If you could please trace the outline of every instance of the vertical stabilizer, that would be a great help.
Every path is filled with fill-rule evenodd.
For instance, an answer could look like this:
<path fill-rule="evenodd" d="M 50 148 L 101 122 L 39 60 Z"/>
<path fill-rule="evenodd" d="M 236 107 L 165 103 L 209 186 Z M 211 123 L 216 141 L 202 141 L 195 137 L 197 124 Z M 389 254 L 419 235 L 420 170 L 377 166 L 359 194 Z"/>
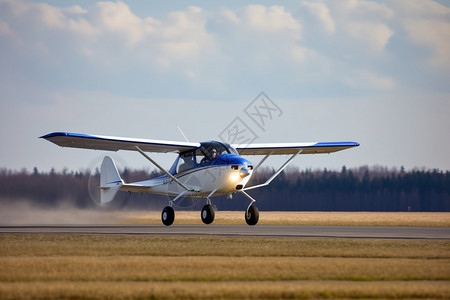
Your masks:
<path fill-rule="evenodd" d="M 113 199 L 123 184 L 123 180 L 122 180 L 115 164 L 111 157 L 105 156 L 102 163 L 101 167 L 100 180 L 100 187 L 99 187 L 101 191 L 100 196 L 100 203 L 103 204 L 107 203 L 113 200 Z"/>

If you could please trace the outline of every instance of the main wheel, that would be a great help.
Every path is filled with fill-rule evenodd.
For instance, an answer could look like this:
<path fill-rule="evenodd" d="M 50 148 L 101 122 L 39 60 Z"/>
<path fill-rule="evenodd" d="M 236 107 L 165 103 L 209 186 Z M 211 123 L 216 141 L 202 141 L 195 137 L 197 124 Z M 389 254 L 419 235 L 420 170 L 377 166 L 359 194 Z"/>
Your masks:
<path fill-rule="evenodd" d="M 214 221 L 215 213 L 213 206 L 209 204 L 206 204 L 202 209 L 201 214 L 201 218 L 204 224 L 210 224 Z"/>
<path fill-rule="evenodd" d="M 169 226 L 173 224 L 175 217 L 175 213 L 173 208 L 169 206 L 166 206 L 163 210 L 161 215 L 162 223 L 167 226 Z"/>
<path fill-rule="evenodd" d="M 246 223 L 251 226 L 252 226 L 257 224 L 259 219 L 259 211 L 257 207 L 253 205 L 251 205 L 246 212 L 245 217 Z"/>

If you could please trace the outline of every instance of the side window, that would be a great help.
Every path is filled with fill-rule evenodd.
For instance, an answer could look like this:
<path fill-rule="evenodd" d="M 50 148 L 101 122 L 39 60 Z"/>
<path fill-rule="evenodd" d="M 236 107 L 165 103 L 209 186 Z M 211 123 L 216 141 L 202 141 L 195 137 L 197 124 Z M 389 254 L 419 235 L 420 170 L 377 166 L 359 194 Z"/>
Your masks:
<path fill-rule="evenodd" d="M 178 162 L 177 169 L 177 173 L 183 172 L 183 171 L 194 167 L 194 161 L 193 152 L 190 152 L 180 155 L 180 158 Z"/>
<path fill-rule="evenodd" d="M 205 162 L 209 160 L 208 159 L 205 155 L 201 149 L 197 149 L 195 153 L 196 161 L 197 164 L 200 164 Z"/>

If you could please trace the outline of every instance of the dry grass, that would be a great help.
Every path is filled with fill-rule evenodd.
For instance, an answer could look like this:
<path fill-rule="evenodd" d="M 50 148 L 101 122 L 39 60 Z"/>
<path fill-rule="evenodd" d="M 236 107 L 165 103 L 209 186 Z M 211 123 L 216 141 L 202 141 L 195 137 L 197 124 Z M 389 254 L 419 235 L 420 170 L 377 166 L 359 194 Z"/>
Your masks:
<path fill-rule="evenodd" d="M 270 225 L 324 225 L 337 226 L 341 225 L 354 226 L 437 226 L 450 227 L 450 213 L 433 212 L 431 213 L 406 212 L 272 212 L 260 211 L 260 217 L 259 224 Z M 161 219 L 160 212 L 122 212 L 117 214 L 117 223 L 128 224 L 161 224 Z M 215 217 L 214 224 L 245 224 L 244 216 L 244 212 L 228 211 L 217 211 Z M 200 217 L 200 212 L 176 211 L 176 215 L 175 224 L 202 224 Z"/>
<path fill-rule="evenodd" d="M 448 299 L 450 294 L 450 284 L 440 281 L 390 282 L 308 281 L 295 281 L 275 282 L 269 281 L 245 282 L 133 282 L 120 281 L 113 284 L 109 282 L 66 282 L 0 283 L 0 298 L 5 299 Z"/>
<path fill-rule="evenodd" d="M 199 237 L 95 236 L 33 235 L 2 235 L 0 239 L 0 299 L 171 299 L 175 298 L 202 299 L 246 298 L 250 299 L 273 298 L 425 298 L 450 299 L 450 241 L 347 240 L 343 239 L 294 239 Z"/>
<path fill-rule="evenodd" d="M 437 226 L 450 227 L 450 213 L 434 212 L 430 213 L 408 212 L 284 212 L 260 211 L 260 217 L 259 224 L 272 225 L 319 225 L 378 226 Z M 0 210 L 0 224 L 20 225 L 33 224 L 161 224 L 161 211 L 115 211 L 93 210 L 82 210 L 70 208 L 61 208 L 53 210 L 41 210 L 19 205 L 13 205 L 7 209 Z M 244 218 L 244 211 L 217 211 L 214 224 L 246 224 Z M 175 224 L 202 224 L 199 211 L 186 211 L 176 210 Z"/>
<path fill-rule="evenodd" d="M 303 257 L 356 258 L 371 258 L 450 259 L 450 241 L 376 240 L 352 239 L 334 239 L 260 238 L 200 237 L 157 237 L 135 236 L 94 236 L 72 235 L 67 236 L 55 235 L 0 235 L 0 258 L 15 257 L 33 257 L 40 258 L 48 256 L 69 257 L 149 256 L 182 257 L 204 256 L 227 257 Z"/>
<path fill-rule="evenodd" d="M 188 281 L 192 282 L 245 281 L 273 281 L 306 280 L 374 281 L 450 280 L 450 259 L 393 259 L 389 258 L 379 259 L 358 258 L 286 257 L 233 257 L 201 256 L 174 257 L 154 256 L 122 256 L 120 257 L 12 257 L 2 258 L 0 276 L 0 282 L 40 282 L 71 281 L 82 282 L 107 281 L 111 282 L 126 281 Z"/>

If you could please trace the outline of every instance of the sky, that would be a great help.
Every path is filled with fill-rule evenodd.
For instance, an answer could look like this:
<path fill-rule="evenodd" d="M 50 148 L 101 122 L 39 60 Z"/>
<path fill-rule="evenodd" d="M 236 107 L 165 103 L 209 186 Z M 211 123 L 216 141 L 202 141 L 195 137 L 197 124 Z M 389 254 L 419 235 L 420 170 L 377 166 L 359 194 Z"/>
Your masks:
<path fill-rule="evenodd" d="M 120 151 L 116 153 L 58 147 L 38 137 L 57 131 L 177 141 L 184 141 L 177 124 L 190 141 L 221 140 L 230 129 L 240 126 L 246 130 L 246 138 L 256 143 L 356 141 L 360 147 L 328 155 L 305 155 L 295 159 L 293 167 L 338 170 L 343 167 L 378 166 L 450 170 L 450 134 L 450 2 L 417 0 L 381 1 L 346 0 L 340 1 L 229 1 L 221 3 L 214 1 L 155 1 L 58 1 L 0 0 L 0 136 L 2 143 L 0 151 L 0 168 L 48 171 L 52 169 L 84 170 L 98 165 L 104 155 L 111 155 L 120 167 L 154 169 L 139 153 Z M 154 158 L 168 169 L 176 156 L 172 154 L 153 154 Z M 287 157 L 268 158 L 268 166 L 278 167 Z M 261 158 L 249 157 L 256 162 Z"/>

